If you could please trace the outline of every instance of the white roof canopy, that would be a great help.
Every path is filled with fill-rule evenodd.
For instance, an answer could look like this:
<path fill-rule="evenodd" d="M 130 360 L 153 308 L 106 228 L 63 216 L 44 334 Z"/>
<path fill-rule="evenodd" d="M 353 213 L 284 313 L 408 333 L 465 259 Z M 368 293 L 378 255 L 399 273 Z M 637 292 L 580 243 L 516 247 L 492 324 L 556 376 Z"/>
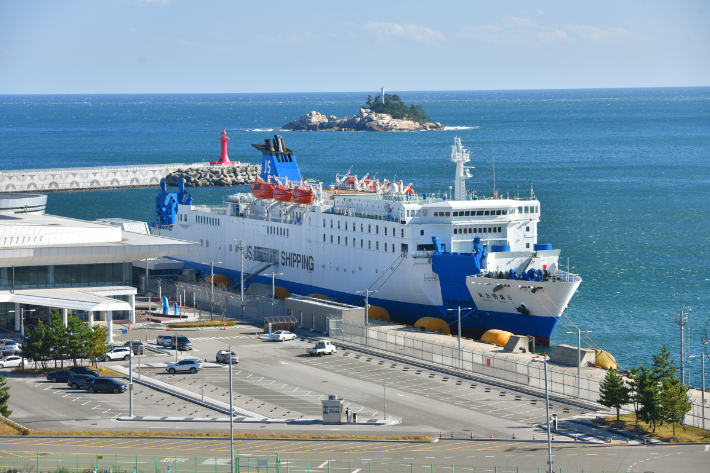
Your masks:
<path fill-rule="evenodd" d="M 108 297 L 90 293 L 75 289 L 67 288 L 58 288 L 56 289 L 45 289 L 23 290 L 15 291 L 9 298 L 3 297 L 6 302 L 44 306 L 52 308 L 91 311 L 109 311 L 132 310 L 129 303 Z M 101 290 L 98 287 L 91 290 Z"/>

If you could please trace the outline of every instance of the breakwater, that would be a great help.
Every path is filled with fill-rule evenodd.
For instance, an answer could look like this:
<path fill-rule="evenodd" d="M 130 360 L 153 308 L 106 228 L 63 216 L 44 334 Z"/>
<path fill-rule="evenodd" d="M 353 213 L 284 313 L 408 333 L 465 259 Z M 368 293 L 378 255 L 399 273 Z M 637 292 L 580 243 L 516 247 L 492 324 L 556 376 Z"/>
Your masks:
<path fill-rule="evenodd" d="M 37 193 L 126 188 L 158 187 L 161 179 L 166 178 L 167 185 L 176 185 L 179 178 L 185 178 L 188 187 L 225 186 L 229 185 L 250 184 L 261 167 L 257 165 L 235 163 L 230 166 L 212 166 L 208 163 L 173 163 L 164 164 L 46 169 L 0 171 L 0 193 Z"/>

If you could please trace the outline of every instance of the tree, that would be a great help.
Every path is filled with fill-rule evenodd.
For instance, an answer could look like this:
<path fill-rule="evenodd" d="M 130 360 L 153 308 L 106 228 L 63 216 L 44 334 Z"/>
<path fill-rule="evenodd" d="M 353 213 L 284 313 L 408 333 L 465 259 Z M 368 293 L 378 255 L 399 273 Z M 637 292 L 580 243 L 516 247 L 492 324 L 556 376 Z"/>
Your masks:
<path fill-rule="evenodd" d="M 653 355 L 652 367 L 652 371 L 657 381 L 671 380 L 673 379 L 677 380 L 676 374 L 678 370 L 674 363 L 674 359 L 670 359 L 671 354 L 666 345 L 664 344 L 659 354 L 657 355 Z"/>
<path fill-rule="evenodd" d="M 46 369 L 46 361 L 52 357 L 52 347 L 49 341 L 49 338 L 47 326 L 40 320 L 36 326 L 29 326 L 24 340 L 23 341 L 23 356 L 33 359 L 36 365 L 38 361 L 40 362 L 42 367 Z"/>
<path fill-rule="evenodd" d="M 67 332 L 67 339 L 65 344 L 66 352 L 72 359 L 75 367 L 77 364 L 77 360 L 89 357 L 89 348 L 93 333 L 92 329 L 87 324 L 77 317 L 71 316 L 68 317 Z"/>
<path fill-rule="evenodd" d="M 7 383 L 5 377 L 0 375 L 0 413 L 3 417 L 8 418 L 12 413 L 7 404 L 9 400 L 10 396 L 9 391 L 10 387 Z"/>
<path fill-rule="evenodd" d="M 616 408 L 617 414 L 617 422 L 620 418 L 620 407 L 630 402 L 630 393 L 629 389 L 625 384 L 622 378 L 617 373 L 615 369 L 610 369 L 605 378 L 600 385 L 600 397 L 599 402 L 606 407 L 612 407 Z"/>
<path fill-rule="evenodd" d="M 106 340 L 108 339 L 108 331 L 107 327 L 97 325 L 93 327 L 89 342 L 88 354 L 94 366 L 97 366 L 97 360 L 107 352 Z"/>
<path fill-rule="evenodd" d="M 672 423 L 673 427 L 673 434 L 675 437 L 675 424 L 680 423 L 684 431 L 683 421 L 684 415 L 693 407 L 687 393 L 689 387 L 682 385 L 677 379 L 664 381 L 661 396 L 661 402 L 660 417 L 667 422 Z"/>
<path fill-rule="evenodd" d="M 51 323 L 48 325 L 45 333 L 47 338 L 46 342 L 50 345 L 51 352 L 55 362 L 55 368 L 57 365 L 57 360 L 61 359 L 61 367 L 63 368 L 64 355 L 66 354 L 67 331 L 67 327 L 64 326 L 62 318 L 57 309 L 51 311 Z"/>
<path fill-rule="evenodd" d="M 648 370 L 644 370 L 640 375 L 638 379 L 639 403 L 641 406 L 639 412 L 641 419 L 648 423 L 652 423 L 654 433 L 656 426 L 656 422 L 662 420 L 661 413 L 661 397 L 658 382 L 653 374 Z"/>
<path fill-rule="evenodd" d="M 639 378 L 641 374 L 644 370 L 648 370 L 648 368 L 644 366 L 641 366 L 637 368 L 631 368 L 628 377 L 627 385 L 629 390 L 630 401 L 633 403 L 635 412 L 636 419 L 635 422 L 638 423 L 639 417 Z"/>
<path fill-rule="evenodd" d="M 377 113 L 385 113 L 390 115 L 396 119 L 405 119 L 421 123 L 431 122 L 431 117 L 426 115 L 425 111 L 421 105 L 412 105 L 408 106 L 401 100 L 397 94 L 385 94 L 383 104 L 382 96 L 378 94 L 374 99 L 369 95 L 365 107 Z"/>

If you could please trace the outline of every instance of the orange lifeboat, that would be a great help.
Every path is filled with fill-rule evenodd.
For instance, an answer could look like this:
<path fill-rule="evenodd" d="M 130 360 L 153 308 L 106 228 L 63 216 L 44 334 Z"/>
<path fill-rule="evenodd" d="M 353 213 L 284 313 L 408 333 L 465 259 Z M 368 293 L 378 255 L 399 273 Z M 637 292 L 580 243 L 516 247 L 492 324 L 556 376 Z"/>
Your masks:
<path fill-rule="evenodd" d="M 272 183 L 266 182 L 264 180 L 257 176 L 255 181 L 251 186 L 251 190 L 254 196 L 258 198 L 267 199 L 274 199 L 274 189 L 276 185 Z"/>
<path fill-rule="evenodd" d="M 310 204 L 315 200 L 315 195 L 312 189 L 303 188 L 299 185 L 294 189 L 292 191 L 292 197 L 294 202 L 301 204 Z"/>
<path fill-rule="evenodd" d="M 279 184 L 274 188 L 273 193 L 273 198 L 279 201 L 288 202 L 292 201 L 292 189 L 283 185 Z"/>

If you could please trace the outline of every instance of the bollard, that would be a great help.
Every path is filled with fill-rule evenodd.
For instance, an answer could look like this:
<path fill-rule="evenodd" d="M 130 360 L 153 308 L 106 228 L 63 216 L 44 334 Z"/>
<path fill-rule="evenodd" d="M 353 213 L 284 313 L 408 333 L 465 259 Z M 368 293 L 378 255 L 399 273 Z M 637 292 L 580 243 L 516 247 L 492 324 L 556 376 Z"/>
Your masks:
<path fill-rule="evenodd" d="M 451 437 L 453 440 L 454 436 L 454 434 L 452 431 L 451 433 Z"/>
<path fill-rule="evenodd" d="M 533 440 L 536 440 L 536 437 L 534 433 L 533 436 Z"/>
<path fill-rule="evenodd" d="M 493 439 L 493 433 L 491 433 L 490 436 L 491 439 Z"/>
<path fill-rule="evenodd" d="M 552 441 L 554 441 L 554 432 L 552 435 Z"/>
<path fill-rule="evenodd" d="M 440 432 L 440 438 L 443 438 L 442 432 Z"/>
<path fill-rule="evenodd" d="M 473 433 L 471 432 L 470 438 L 473 439 Z"/>
<path fill-rule="evenodd" d="M 515 434 L 513 434 L 513 439 L 515 439 Z"/>
<path fill-rule="evenodd" d="M 578 441 L 577 434 L 575 434 L 575 441 Z"/>

